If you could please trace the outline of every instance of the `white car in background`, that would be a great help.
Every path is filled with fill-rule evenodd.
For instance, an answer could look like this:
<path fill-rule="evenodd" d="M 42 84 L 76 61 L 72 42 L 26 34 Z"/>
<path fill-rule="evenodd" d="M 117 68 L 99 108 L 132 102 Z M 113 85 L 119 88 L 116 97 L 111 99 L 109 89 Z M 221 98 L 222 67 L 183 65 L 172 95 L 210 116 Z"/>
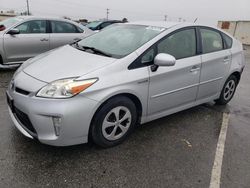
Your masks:
<path fill-rule="evenodd" d="M 66 44 L 72 43 L 80 40 L 94 33 L 93 31 L 82 25 L 72 21 L 64 19 L 56 18 L 39 17 L 29 16 L 20 16 L 5 20 L 0 23 L 0 68 L 5 68 L 13 66 L 20 64 L 26 60 L 35 56 L 42 53 Z"/>

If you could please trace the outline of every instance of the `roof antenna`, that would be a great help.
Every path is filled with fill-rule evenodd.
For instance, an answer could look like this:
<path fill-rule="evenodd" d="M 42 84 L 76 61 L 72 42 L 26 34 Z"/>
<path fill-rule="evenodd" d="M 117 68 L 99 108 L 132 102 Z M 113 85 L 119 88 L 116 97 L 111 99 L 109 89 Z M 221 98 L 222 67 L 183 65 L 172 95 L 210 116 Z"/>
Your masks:
<path fill-rule="evenodd" d="M 194 21 L 195 24 L 198 19 L 197 17 Z"/>

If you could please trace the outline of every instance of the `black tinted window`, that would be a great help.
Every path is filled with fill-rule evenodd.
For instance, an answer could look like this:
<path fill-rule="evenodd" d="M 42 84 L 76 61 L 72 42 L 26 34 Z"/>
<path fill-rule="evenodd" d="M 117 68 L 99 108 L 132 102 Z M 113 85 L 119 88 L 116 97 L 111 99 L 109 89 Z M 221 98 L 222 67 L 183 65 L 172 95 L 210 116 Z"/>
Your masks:
<path fill-rule="evenodd" d="M 112 24 L 113 23 L 108 22 L 104 22 L 106 23 L 101 24 L 100 29 L 102 29 Z"/>
<path fill-rule="evenodd" d="M 58 21 L 51 21 L 52 33 L 79 33 L 79 30 L 72 24 L 66 22 Z"/>
<path fill-rule="evenodd" d="M 44 20 L 35 20 L 31 21 L 28 21 L 16 27 L 18 30 L 19 28 L 20 34 L 29 34 L 33 33 L 31 34 L 38 33 L 46 33 L 46 21 Z"/>
<path fill-rule="evenodd" d="M 223 41 L 221 36 L 219 32 L 213 30 L 207 29 L 200 29 L 201 33 L 202 43 L 203 53 L 208 53 L 218 51 L 223 49 Z"/>
<path fill-rule="evenodd" d="M 162 41 L 158 44 L 158 53 L 166 53 L 172 55 L 177 59 L 179 59 L 189 57 L 196 55 L 196 38 L 195 29 L 188 29 L 180 31 L 179 31 L 173 34 Z"/>

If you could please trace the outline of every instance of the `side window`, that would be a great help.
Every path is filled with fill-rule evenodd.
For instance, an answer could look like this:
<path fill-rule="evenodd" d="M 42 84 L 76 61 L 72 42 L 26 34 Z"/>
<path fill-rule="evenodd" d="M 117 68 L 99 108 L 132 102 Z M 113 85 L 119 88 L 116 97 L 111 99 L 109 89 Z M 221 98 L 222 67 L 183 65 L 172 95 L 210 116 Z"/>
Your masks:
<path fill-rule="evenodd" d="M 142 55 L 131 64 L 128 68 L 129 70 L 139 68 L 148 66 L 153 64 L 154 59 L 156 54 L 155 47 L 154 45 L 153 47 L 152 47 L 146 51 L 145 51 L 143 55 Z"/>
<path fill-rule="evenodd" d="M 223 41 L 221 36 L 219 32 L 213 30 L 207 29 L 200 29 L 202 41 L 202 45 L 203 53 L 208 53 L 223 50 Z"/>
<path fill-rule="evenodd" d="M 51 21 L 52 33 L 79 33 L 79 31 L 76 27 L 75 25 L 65 22 L 61 21 Z"/>
<path fill-rule="evenodd" d="M 78 33 L 83 33 L 84 31 L 82 28 L 78 27 L 77 26 Z"/>
<path fill-rule="evenodd" d="M 222 34 L 225 44 L 225 48 L 228 49 L 232 47 L 232 38 L 227 35 L 223 33 Z"/>
<path fill-rule="evenodd" d="M 144 54 L 141 59 L 141 63 L 144 64 L 149 64 L 147 63 L 151 64 L 150 63 L 152 64 L 155 56 L 155 51 L 153 47 L 152 49 L 151 49 Z"/>
<path fill-rule="evenodd" d="M 46 33 L 46 21 L 44 20 L 35 20 L 31 21 L 28 21 L 16 27 L 18 30 L 19 28 L 20 34 L 29 34 L 34 33 L 32 34 L 39 33 Z"/>
<path fill-rule="evenodd" d="M 158 47 L 158 53 L 165 53 L 169 54 L 173 56 L 177 59 L 185 58 L 193 56 L 197 55 L 196 54 L 196 36 L 195 29 L 187 29 L 185 30 L 179 31 L 169 36 L 160 42 L 157 47 Z"/>

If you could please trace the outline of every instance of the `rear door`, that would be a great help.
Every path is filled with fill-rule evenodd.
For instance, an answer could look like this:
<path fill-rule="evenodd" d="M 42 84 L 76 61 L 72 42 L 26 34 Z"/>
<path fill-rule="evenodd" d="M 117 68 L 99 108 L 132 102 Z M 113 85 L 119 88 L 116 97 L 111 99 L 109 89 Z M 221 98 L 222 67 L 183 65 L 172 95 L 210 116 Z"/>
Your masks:
<path fill-rule="evenodd" d="M 158 70 L 154 72 L 150 71 L 149 97 L 148 102 L 148 115 L 153 116 L 152 120 L 162 115 L 166 115 L 166 112 L 169 111 L 179 109 L 194 104 L 197 95 L 199 82 L 201 63 L 201 58 L 198 54 L 198 43 L 196 37 L 196 29 L 193 27 L 179 30 L 169 35 L 164 39 L 157 44 L 158 53 L 164 53 L 172 55 L 176 58 L 176 65 L 169 67 L 159 67 Z"/>
<path fill-rule="evenodd" d="M 78 40 L 83 39 L 85 35 L 83 30 L 75 25 L 68 22 L 51 20 L 50 23 L 51 28 L 50 41 L 50 48 L 52 49 L 68 44 L 72 43 Z"/>
<path fill-rule="evenodd" d="M 201 73 L 199 90 L 197 100 L 208 99 L 206 98 L 214 97 L 220 94 L 220 91 L 224 83 L 226 78 L 225 78 L 229 70 L 231 62 L 231 53 L 229 49 L 225 48 L 225 44 L 223 43 L 223 39 L 221 34 L 222 33 L 214 29 L 206 27 L 200 27 L 200 35 L 202 43 L 202 66 Z"/>
<path fill-rule="evenodd" d="M 49 34 L 45 31 L 47 31 L 47 25 L 46 20 L 30 20 L 32 21 L 27 21 L 15 27 L 17 29 L 19 29 L 20 33 L 15 35 L 5 34 L 4 35 L 4 48 L 6 55 L 7 61 L 10 62 L 24 61 L 39 54 L 47 51 L 51 48 L 49 48 L 50 43 L 49 38 Z"/>

